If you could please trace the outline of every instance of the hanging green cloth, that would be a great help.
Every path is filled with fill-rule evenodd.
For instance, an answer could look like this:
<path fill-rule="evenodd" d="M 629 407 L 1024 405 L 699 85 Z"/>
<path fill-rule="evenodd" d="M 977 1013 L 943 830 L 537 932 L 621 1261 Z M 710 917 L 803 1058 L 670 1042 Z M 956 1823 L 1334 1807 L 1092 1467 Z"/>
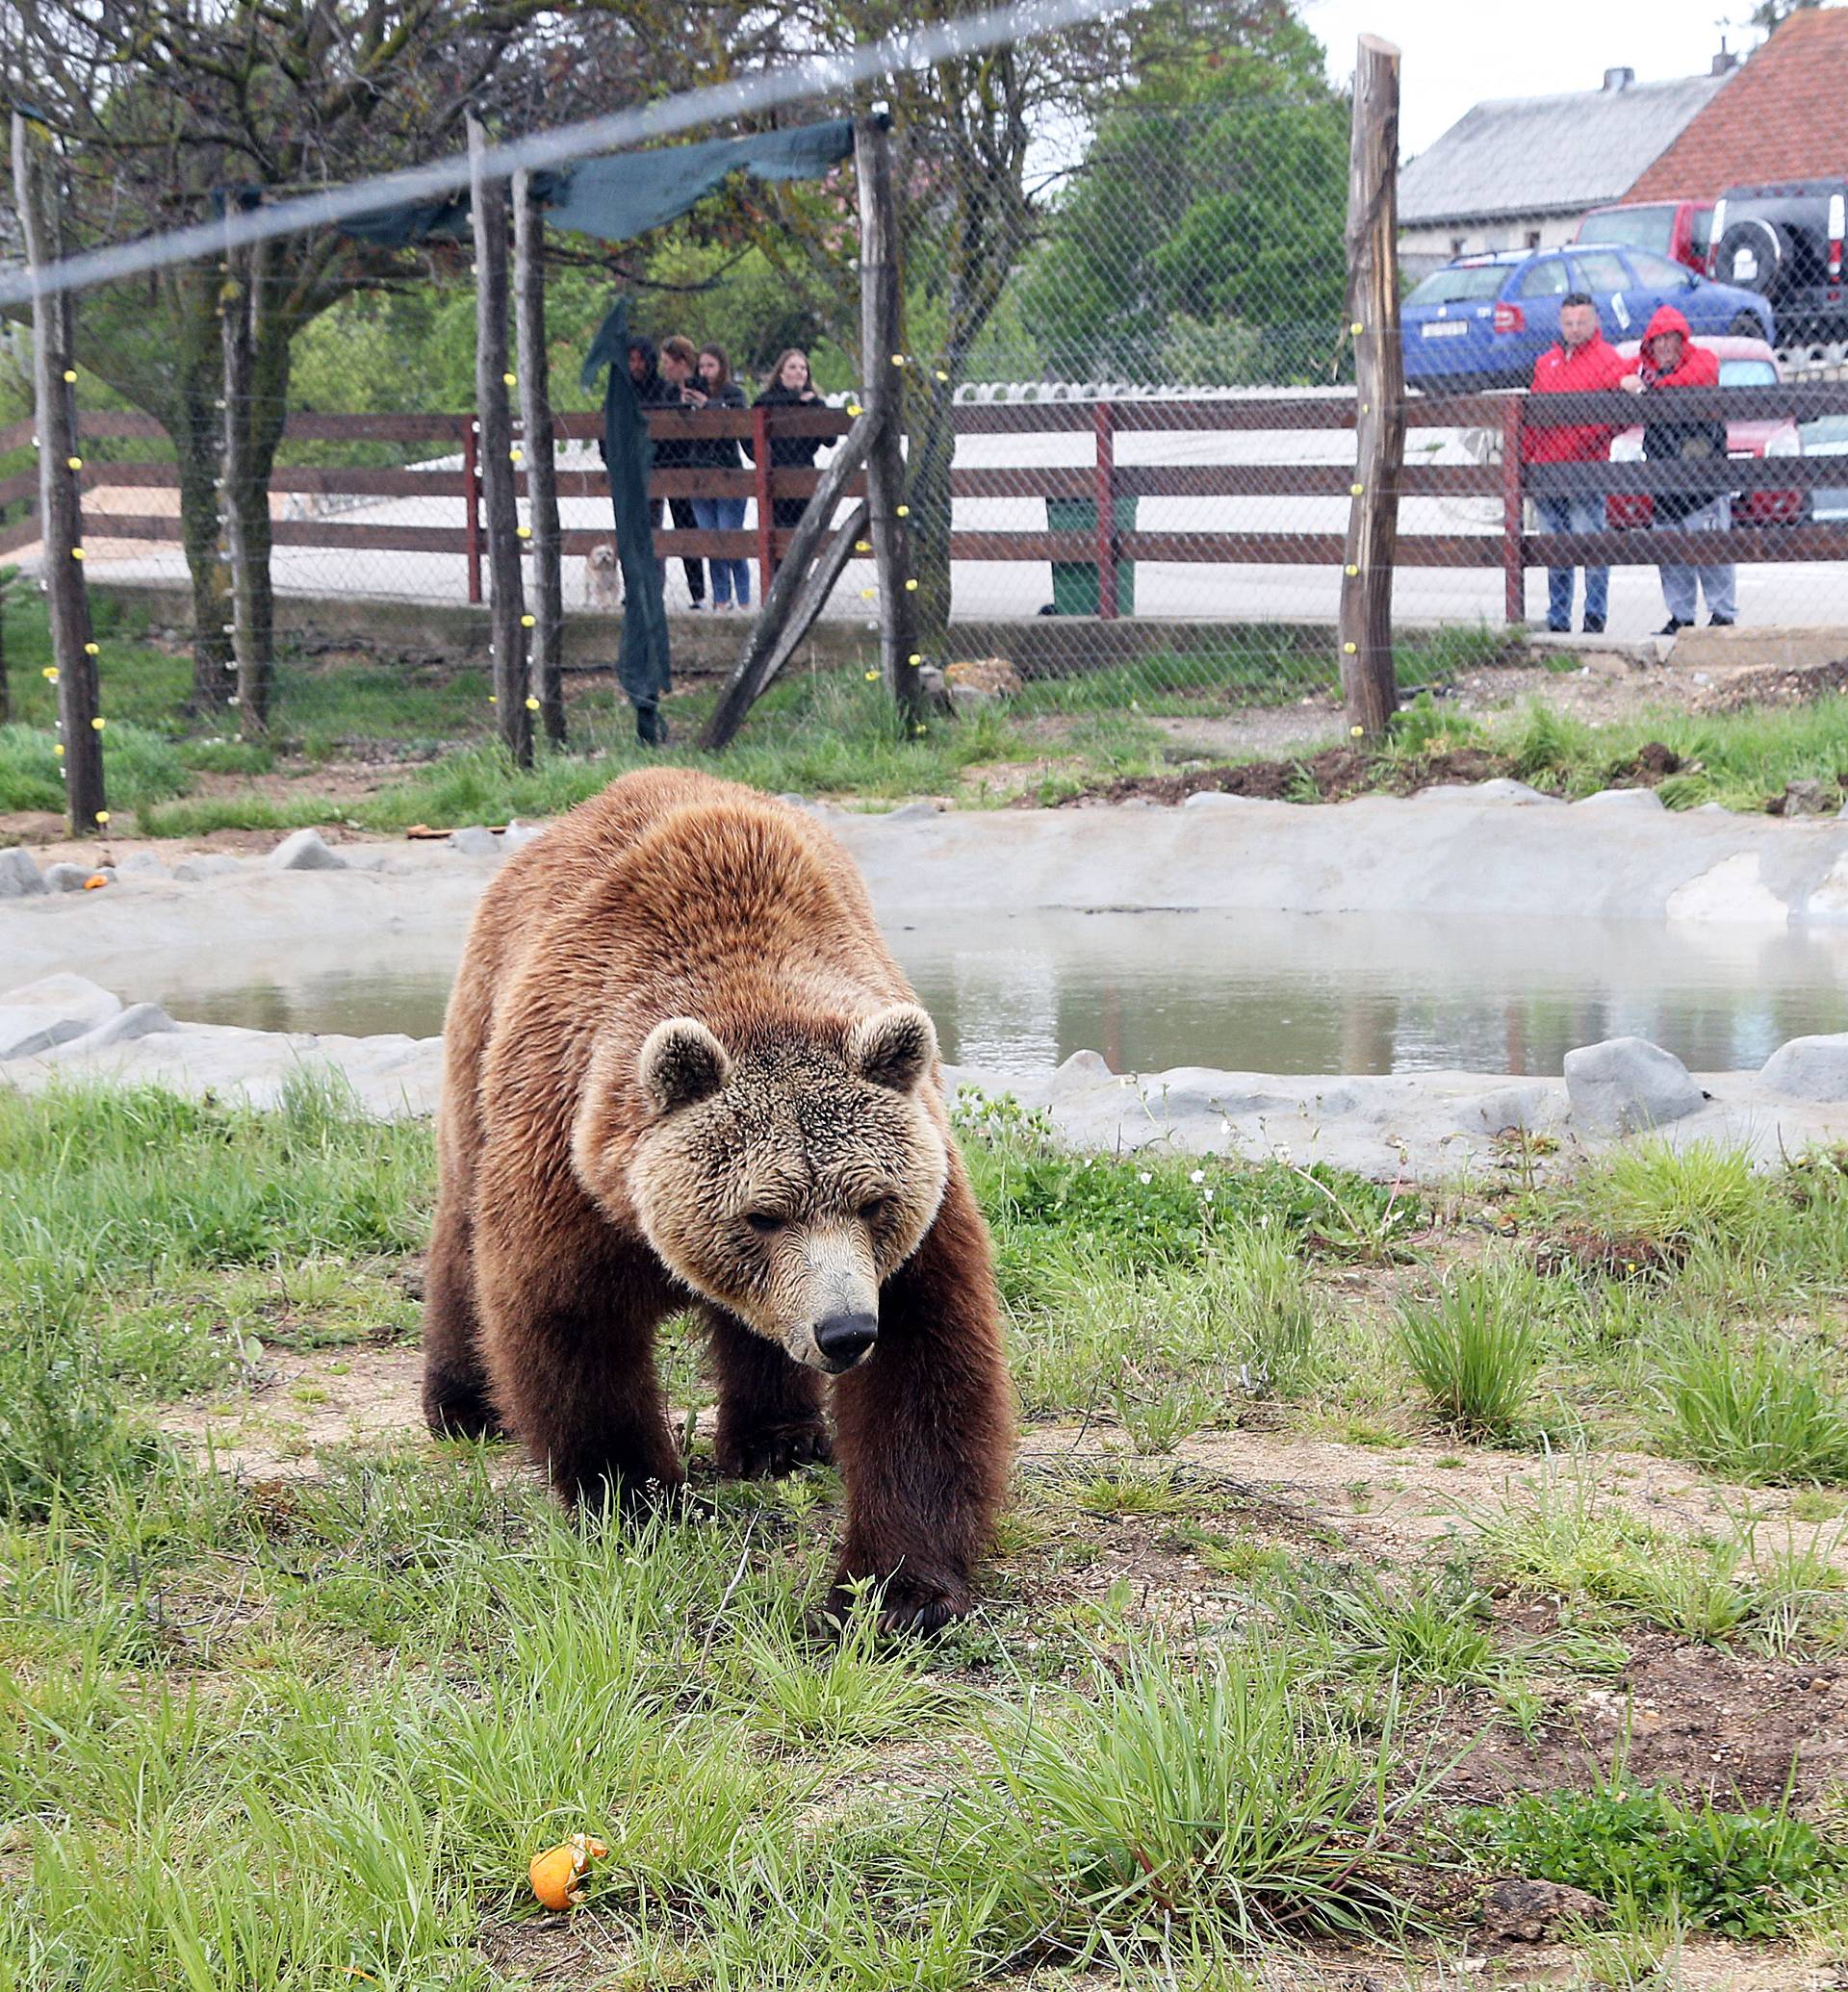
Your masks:
<path fill-rule="evenodd" d="M 654 556 L 648 485 L 654 448 L 629 372 L 629 299 L 621 296 L 599 329 L 581 368 L 580 386 L 591 389 L 600 371 L 607 370 L 603 396 L 604 450 L 624 587 L 624 610 L 616 674 L 636 711 L 638 736 L 649 745 L 663 744 L 667 731 L 658 710 L 659 699 L 670 687 L 670 652 L 661 571 Z"/>
<path fill-rule="evenodd" d="M 533 176 L 534 192 L 554 225 L 612 242 L 629 241 L 678 218 L 738 171 L 769 182 L 820 177 L 854 152 L 853 121 L 837 119 L 758 135 L 609 155 Z M 403 247 L 433 240 L 467 240 L 470 232 L 470 195 L 465 188 L 444 200 L 381 208 L 340 224 L 345 233 L 383 247 Z"/>

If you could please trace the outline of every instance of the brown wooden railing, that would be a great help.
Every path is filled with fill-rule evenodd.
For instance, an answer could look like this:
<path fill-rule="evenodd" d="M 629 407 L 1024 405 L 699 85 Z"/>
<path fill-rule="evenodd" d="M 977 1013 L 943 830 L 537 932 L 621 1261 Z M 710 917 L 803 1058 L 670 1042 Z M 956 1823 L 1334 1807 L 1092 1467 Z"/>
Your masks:
<path fill-rule="evenodd" d="M 1090 499 L 1095 519 L 1086 531 L 953 531 L 952 561 L 1094 564 L 1100 617 L 1117 614 L 1117 571 L 1123 561 L 1338 566 L 1345 554 L 1341 532 L 1117 530 L 1117 498 L 1342 498 L 1351 493 L 1354 470 L 1343 464 L 1118 464 L 1116 441 L 1126 434 L 1346 430 L 1355 425 L 1351 395 L 958 404 L 952 415 L 958 436 L 1089 435 L 1089 464 L 964 466 L 950 472 L 954 498 Z M 1481 497 L 1501 499 L 1499 531 L 1399 534 L 1395 558 L 1401 567 L 1502 569 L 1508 622 L 1522 621 L 1525 570 L 1558 563 L 1848 561 L 1848 524 L 1740 525 L 1724 534 L 1620 531 L 1566 536 L 1524 532 L 1524 499 L 1568 490 L 1614 495 L 1700 490 L 1712 481 L 1708 468 L 1630 462 L 1540 466 L 1523 463 L 1521 428 L 1587 423 L 1628 428 L 1659 407 L 1623 395 L 1530 396 L 1519 394 L 1408 397 L 1408 427 L 1481 430 L 1500 440 L 1499 461 L 1401 465 L 1396 483 L 1401 498 Z M 467 564 L 469 600 L 481 600 L 483 538 L 473 418 L 466 415 L 298 415 L 289 418 L 284 441 L 449 445 L 460 469 L 277 467 L 270 488 L 283 494 L 456 498 L 462 515 L 454 526 L 321 518 L 272 521 L 276 546 L 461 553 Z M 756 560 L 766 583 L 791 534 L 774 526 L 774 500 L 812 496 L 818 471 L 770 468 L 770 444 L 778 435 L 835 439 L 851 425 L 844 412 L 819 408 L 689 414 L 651 411 L 650 428 L 660 439 L 732 438 L 749 444 L 756 462 L 744 470 L 657 469 L 652 496 L 755 498 L 757 524 L 737 531 L 678 531 L 656 535 L 656 555 Z M 1848 383 L 1677 391 L 1674 416 L 1742 421 L 1848 414 Z M 1804 456 L 1729 460 L 1724 480 L 1732 491 L 1799 491 L 1848 483 L 1848 462 Z M 176 514 L 90 509 L 88 536 L 174 542 L 183 529 Z M 82 473 L 88 490 L 176 489 L 172 463 L 94 461 Z M 96 440 L 160 439 L 160 425 L 140 414 L 90 413 L 81 433 Z M 560 498 L 604 498 L 607 482 L 600 470 L 558 472 Z M 0 478 L 0 509 L 37 499 L 36 471 Z M 607 529 L 567 528 L 562 550 L 582 555 L 610 538 Z M 592 440 L 601 432 L 597 416 L 560 416 L 560 440 Z M 30 518 L 0 526 L 0 554 L 33 542 L 37 529 Z M 30 443 L 29 422 L 0 428 L 0 454 Z"/>

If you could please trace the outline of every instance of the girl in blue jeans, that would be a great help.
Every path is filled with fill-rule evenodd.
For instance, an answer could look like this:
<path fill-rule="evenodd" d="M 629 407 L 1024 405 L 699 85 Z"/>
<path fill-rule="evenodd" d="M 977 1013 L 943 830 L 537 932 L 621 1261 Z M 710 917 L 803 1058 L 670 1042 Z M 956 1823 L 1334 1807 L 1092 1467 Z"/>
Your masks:
<path fill-rule="evenodd" d="M 706 398 L 698 404 L 708 409 L 745 409 L 743 390 L 732 379 L 727 353 L 721 345 L 710 344 L 702 346 L 698 359 L 699 389 Z M 709 559 L 713 607 L 723 611 L 735 602 L 740 611 L 750 609 L 750 568 L 747 559 Z M 691 500 L 697 527 L 703 530 L 742 530 L 746 499 L 742 497 L 696 497 Z M 692 464 L 702 469 L 734 471 L 744 468 L 737 441 L 728 438 L 699 440 L 690 446 Z"/>

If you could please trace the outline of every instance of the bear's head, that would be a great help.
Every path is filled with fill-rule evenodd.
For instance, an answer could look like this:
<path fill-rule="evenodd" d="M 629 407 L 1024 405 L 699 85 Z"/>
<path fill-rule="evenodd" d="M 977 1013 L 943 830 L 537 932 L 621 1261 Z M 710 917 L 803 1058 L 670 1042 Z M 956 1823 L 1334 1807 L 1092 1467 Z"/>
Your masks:
<path fill-rule="evenodd" d="M 596 1103 L 615 1075 L 595 1058 L 573 1148 L 577 1173 L 605 1209 L 628 1205 L 655 1254 L 680 1280 L 804 1364 L 834 1375 L 855 1366 L 877 1343 L 880 1287 L 917 1248 L 936 1215 L 949 1173 L 947 1142 L 928 1098 L 937 1048 L 933 1023 L 923 1009 L 905 1003 L 860 1018 L 835 1034 L 771 1030 L 729 1049 L 704 1022 L 683 1016 L 667 1019 L 649 1032 L 632 1070 L 643 1120 L 620 1163 L 599 1136 L 608 1123 Z"/>

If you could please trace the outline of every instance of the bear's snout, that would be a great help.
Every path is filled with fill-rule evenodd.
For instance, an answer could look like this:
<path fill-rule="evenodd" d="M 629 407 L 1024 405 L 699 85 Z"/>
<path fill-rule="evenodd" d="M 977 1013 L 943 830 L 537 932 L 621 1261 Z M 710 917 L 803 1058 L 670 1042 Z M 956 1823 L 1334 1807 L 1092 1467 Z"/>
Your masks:
<path fill-rule="evenodd" d="M 876 1317 L 871 1314 L 860 1312 L 834 1315 L 817 1323 L 814 1330 L 814 1340 L 824 1366 L 833 1374 L 840 1374 L 851 1368 L 871 1350 L 877 1340 L 878 1326 Z"/>

